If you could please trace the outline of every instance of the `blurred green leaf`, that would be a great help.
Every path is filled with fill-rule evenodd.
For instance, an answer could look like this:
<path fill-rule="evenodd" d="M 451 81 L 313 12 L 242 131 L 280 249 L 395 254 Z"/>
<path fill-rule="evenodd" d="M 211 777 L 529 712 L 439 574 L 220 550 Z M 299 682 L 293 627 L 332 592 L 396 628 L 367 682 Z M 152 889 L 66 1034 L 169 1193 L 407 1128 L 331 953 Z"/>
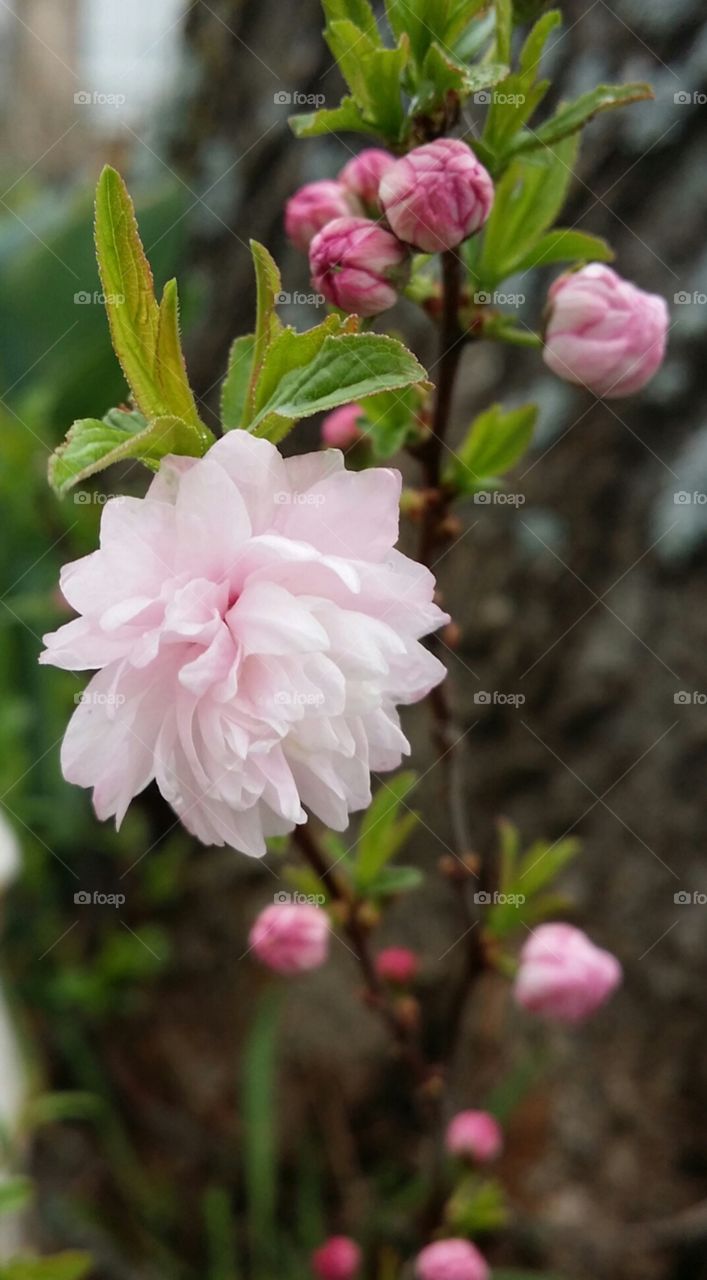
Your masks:
<path fill-rule="evenodd" d="M 510 74 L 503 83 L 502 88 L 492 99 L 484 128 L 483 141 L 492 154 L 494 170 L 502 167 L 505 157 L 505 149 L 521 127 L 533 114 L 547 92 L 550 83 L 547 79 L 539 80 L 537 73 L 544 47 L 550 33 L 562 21 L 559 10 L 552 10 L 541 18 L 532 29 L 526 40 L 520 53 L 518 69 Z M 494 153 L 500 153 L 500 160 Z"/>
<path fill-rule="evenodd" d="M 14 1258 L 0 1266 L 0 1280 L 80 1280 L 88 1274 L 92 1266 L 92 1261 L 89 1255 L 75 1251 L 68 1251 L 57 1255 L 33 1258 Z"/>
<path fill-rule="evenodd" d="M 417 867 L 385 866 L 367 886 L 366 893 L 375 898 L 381 898 L 395 896 L 416 890 L 424 884 L 424 873 Z"/>
<path fill-rule="evenodd" d="M 417 775 L 411 771 L 404 771 L 393 777 L 389 783 L 378 788 L 369 807 L 362 820 L 357 846 L 355 873 L 357 887 L 364 893 L 374 885 L 379 885 L 381 873 L 388 863 L 401 849 L 418 820 L 417 815 L 405 806 L 406 797 L 413 791 L 417 782 Z"/>
<path fill-rule="evenodd" d="M 513 265 L 513 274 L 560 262 L 612 261 L 615 255 L 613 251 L 606 241 L 599 237 L 571 229 L 557 228 L 542 236 L 528 252 L 527 254 Z"/>
<path fill-rule="evenodd" d="M 499 477 L 513 466 L 529 446 L 537 417 L 537 406 L 528 404 L 506 412 L 501 405 L 495 404 L 475 419 L 465 439 L 446 464 L 446 479 L 464 494 L 497 487 Z"/>
<path fill-rule="evenodd" d="M 508 1220 L 508 1212 L 502 1184 L 497 1179 L 482 1178 L 473 1173 L 467 1175 L 460 1180 L 445 1208 L 445 1219 L 454 1235 L 474 1235 L 485 1232 L 496 1231 L 502 1228 Z"/>
<path fill-rule="evenodd" d="M 352 97 L 345 97 L 338 107 L 330 109 L 325 108 L 309 113 L 302 113 L 289 117 L 289 124 L 296 137 L 301 138 L 314 137 L 337 132 L 354 132 L 367 134 L 376 131 L 366 119 Z"/>
<path fill-rule="evenodd" d="M 16 1212 L 26 1206 L 34 1194 L 34 1185 L 30 1178 L 19 1176 L 8 1179 L 0 1184 L 0 1217 Z"/>

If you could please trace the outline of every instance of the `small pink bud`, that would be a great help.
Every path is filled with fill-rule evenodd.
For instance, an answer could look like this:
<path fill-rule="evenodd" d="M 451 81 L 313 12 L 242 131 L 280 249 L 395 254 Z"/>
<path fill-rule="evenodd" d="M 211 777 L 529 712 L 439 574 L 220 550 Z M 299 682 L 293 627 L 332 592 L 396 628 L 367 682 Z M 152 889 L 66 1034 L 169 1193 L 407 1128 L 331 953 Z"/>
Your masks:
<path fill-rule="evenodd" d="M 454 247 L 482 227 L 490 212 L 494 196 L 493 182 L 488 172 L 475 156 L 468 145 L 458 140 L 442 138 L 417 148 L 397 161 L 384 175 L 379 188 L 380 200 L 391 228 L 399 238 L 426 252 L 436 252 Z"/>
<path fill-rule="evenodd" d="M 285 227 L 287 236 L 297 248 L 306 253 L 313 238 L 322 227 L 336 218 L 360 212 L 360 206 L 357 200 L 339 181 L 321 180 L 304 185 L 287 201 L 285 209 Z"/>
<path fill-rule="evenodd" d="M 380 951 L 375 960 L 375 967 L 380 978 L 387 982 L 397 985 L 408 985 L 416 978 L 419 968 L 418 958 L 412 950 L 402 947 L 391 947 Z"/>
<path fill-rule="evenodd" d="M 362 433 L 359 423 L 364 414 L 362 406 L 357 403 L 351 403 L 340 407 L 326 416 L 322 422 L 321 433 L 322 441 L 326 446 L 345 450 L 361 438 Z"/>
<path fill-rule="evenodd" d="M 467 1240 L 452 1238 L 432 1243 L 420 1252 L 416 1259 L 415 1274 L 418 1280 L 488 1280 L 490 1273 L 487 1263 L 476 1247 Z"/>
<path fill-rule="evenodd" d="M 258 916 L 251 929 L 249 939 L 250 945 L 261 962 L 267 967 L 281 974 L 294 974 L 317 968 L 325 962 L 328 954 L 330 925 L 326 913 L 314 905 L 303 903 L 281 904 L 277 903 L 265 908 Z"/>
<path fill-rule="evenodd" d="M 392 307 L 396 301 L 398 288 L 404 284 L 408 273 L 408 250 L 391 233 L 370 220 L 357 217 L 341 217 L 328 224 L 314 238 L 310 247 L 310 264 L 313 285 L 334 305 L 347 312 L 368 316 L 376 315 Z"/>
<path fill-rule="evenodd" d="M 447 1128 L 445 1141 L 446 1149 L 452 1155 L 472 1159 L 480 1164 L 495 1159 L 500 1153 L 503 1143 L 502 1131 L 496 1119 L 488 1112 L 476 1110 L 468 1110 L 459 1113 L 453 1117 Z"/>
<path fill-rule="evenodd" d="M 514 995 L 516 1002 L 529 1011 L 563 1023 L 579 1023 L 593 1013 L 607 1000 L 622 979 L 621 965 L 612 954 L 594 945 L 584 932 L 568 924 L 555 923 L 538 926 L 520 951 L 520 966 L 514 982 Z"/>
<path fill-rule="evenodd" d="M 313 1253 L 311 1261 L 314 1274 L 319 1280 L 354 1280 L 361 1266 L 362 1256 L 359 1246 L 350 1238 L 343 1236 L 336 1236 L 329 1239 Z"/>
<path fill-rule="evenodd" d="M 628 396 L 639 390 L 653 377 L 664 357 L 668 325 L 668 310 L 664 299 L 658 295 L 646 293 L 603 264 L 593 263 L 577 271 L 562 274 L 549 289 L 549 315 L 545 336 L 544 361 L 559 378 L 585 387 L 599 397 L 614 398 Z"/>
<path fill-rule="evenodd" d="M 351 194 L 360 200 L 367 209 L 375 213 L 381 212 L 378 195 L 380 182 L 385 174 L 396 162 L 396 158 L 388 151 L 378 148 L 368 148 L 363 150 L 346 164 L 339 174 L 339 180 Z"/>

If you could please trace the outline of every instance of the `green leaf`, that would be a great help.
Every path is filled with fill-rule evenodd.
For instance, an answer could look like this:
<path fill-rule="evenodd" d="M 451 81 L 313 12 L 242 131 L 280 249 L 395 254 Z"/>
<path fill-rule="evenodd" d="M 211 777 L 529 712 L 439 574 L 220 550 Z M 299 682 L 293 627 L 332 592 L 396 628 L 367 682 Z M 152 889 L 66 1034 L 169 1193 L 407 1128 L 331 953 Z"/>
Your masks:
<path fill-rule="evenodd" d="M 562 208 L 573 173 L 578 146 L 578 137 L 568 137 L 562 142 L 531 156 L 516 159 L 509 167 L 496 187 L 494 204 L 484 230 L 476 273 L 482 289 L 493 292 L 499 282 L 511 274 L 552 224 Z"/>
<path fill-rule="evenodd" d="M 401 388 L 425 380 L 425 371 L 412 354 L 396 339 L 372 333 L 344 333 L 336 336 L 328 334 L 313 358 L 299 368 L 293 368 L 289 362 L 297 338 L 310 339 L 310 334 L 289 336 L 286 355 L 282 334 L 269 351 L 258 387 L 255 415 L 250 425 L 255 434 L 279 440 L 292 422 L 387 389 Z"/>
<path fill-rule="evenodd" d="M 556 114 L 534 131 L 524 133 L 512 144 L 511 153 L 516 154 L 558 142 L 581 129 L 600 112 L 655 97 L 651 87 L 642 81 L 623 85 L 601 85 L 583 95 L 572 103 L 560 107 Z"/>
<path fill-rule="evenodd" d="M 194 442 L 190 452 L 199 457 L 213 440 L 213 436 L 200 421 L 187 379 L 178 333 L 178 305 L 176 284 L 172 280 L 165 288 L 161 306 L 156 302 L 151 271 L 141 243 L 132 201 L 120 174 L 106 166 L 100 176 L 96 196 L 95 233 L 98 262 L 113 345 L 137 405 L 147 419 L 174 415 L 182 419 L 193 432 Z"/>
<path fill-rule="evenodd" d="M 13 1213 L 23 1208 L 31 1198 L 34 1192 L 32 1180 L 26 1177 L 18 1176 L 8 1179 L 0 1184 L 0 1217 Z"/>
<path fill-rule="evenodd" d="M 421 870 L 415 867 L 386 866 L 367 887 L 367 893 L 373 897 L 378 898 L 390 897 L 416 890 L 424 884 L 424 876 Z"/>
<path fill-rule="evenodd" d="M 104 1104 L 96 1094 L 80 1091 L 43 1093 L 29 1101 L 27 1108 L 27 1125 L 32 1131 L 38 1126 L 77 1120 L 94 1119 L 102 1114 Z"/>
<path fill-rule="evenodd" d="M 358 842 L 355 868 L 356 882 L 359 888 L 364 890 L 377 881 L 381 871 L 400 849 L 418 820 L 417 816 L 406 807 L 403 817 L 399 816 L 407 796 L 412 792 L 417 782 L 417 775 L 411 771 L 404 771 L 397 775 L 388 784 L 379 787 L 362 821 Z"/>
<path fill-rule="evenodd" d="M 358 29 L 368 34 L 371 38 L 380 42 L 375 15 L 368 0 L 323 0 L 323 9 L 328 22 L 348 19 Z"/>
<path fill-rule="evenodd" d="M 276 1229 L 275 1209 L 277 1180 L 276 1119 L 278 1112 L 276 1101 L 277 1040 L 279 1021 L 279 998 L 272 995 L 261 1002 L 243 1054 L 243 1068 L 241 1092 L 244 1127 L 241 1143 L 243 1159 L 248 1227 L 254 1274 L 269 1274 Z"/>
<path fill-rule="evenodd" d="M 365 114 L 373 116 L 374 92 L 369 78 L 364 69 L 363 61 L 376 51 L 379 44 L 364 31 L 359 30 L 353 22 L 345 19 L 328 22 L 324 32 L 325 38 L 343 76 L 347 83 L 356 103 Z"/>
<path fill-rule="evenodd" d="M 421 427 L 416 415 L 421 405 L 422 398 L 416 387 L 410 387 L 400 391 L 385 391 L 366 399 L 362 406 L 365 412 L 364 431 L 366 439 L 372 448 L 374 458 L 378 461 L 386 461 L 400 451 L 406 443 L 419 437 Z"/>
<path fill-rule="evenodd" d="M 498 476 L 510 469 L 529 446 L 537 416 L 537 406 L 529 404 L 507 412 L 498 404 L 494 404 L 475 419 L 466 438 L 449 462 L 446 479 L 462 492 L 471 493 L 498 486 Z"/>
<path fill-rule="evenodd" d="M 254 335 L 245 335 L 235 339 L 230 351 L 228 368 L 221 391 L 221 421 L 224 430 L 229 430 L 243 426 L 252 370 L 255 341 Z"/>
<path fill-rule="evenodd" d="M 425 58 L 420 82 L 411 106 L 411 114 L 416 115 L 431 112 L 437 103 L 444 101 L 446 95 L 451 92 L 457 94 L 462 101 L 473 93 L 496 85 L 506 77 L 509 69 L 506 65 L 497 63 L 482 63 L 471 67 L 460 61 L 434 42 L 430 47 Z"/>
<path fill-rule="evenodd" d="M 302 113 L 289 117 L 289 125 L 297 138 L 306 138 L 341 132 L 350 132 L 363 133 L 376 132 L 375 128 L 368 122 L 352 97 L 345 97 L 338 107 L 320 109 L 311 113 Z"/>
<path fill-rule="evenodd" d="M 512 263 L 512 274 L 560 262 L 569 262 L 612 261 L 615 255 L 608 243 L 602 238 L 570 229 L 557 228 L 543 235 L 525 255 Z"/>
<path fill-rule="evenodd" d="M 508 1220 L 508 1212 L 502 1183 L 494 1179 L 481 1178 L 476 1174 L 471 1173 L 462 1178 L 457 1185 L 445 1209 L 445 1219 L 455 1236 L 475 1236 L 477 1233 L 500 1230 Z"/>
<path fill-rule="evenodd" d="M 494 56 L 497 61 L 503 63 L 510 63 L 511 41 L 513 22 L 512 0 L 494 0 L 495 18 L 495 45 Z"/>
<path fill-rule="evenodd" d="M 153 470 L 157 470 L 160 460 L 168 454 L 193 455 L 194 435 L 193 429 L 180 419 L 170 416 L 158 417 L 148 424 L 140 414 L 113 410 L 106 420 L 82 419 L 72 425 L 64 442 L 52 453 L 48 467 L 49 482 L 58 494 L 63 495 L 78 483 L 117 462 L 136 458 Z"/>
<path fill-rule="evenodd" d="M 0 1280 L 82 1280 L 92 1268 L 92 1260 L 88 1254 L 75 1251 L 67 1251 L 51 1256 L 31 1258 L 21 1257 L 11 1259 L 0 1267 Z"/>
<path fill-rule="evenodd" d="M 380 49 L 361 55 L 361 66 L 369 87 L 370 117 L 374 129 L 393 142 L 397 141 L 401 134 L 406 115 L 401 94 L 401 82 L 409 56 L 409 45 L 404 40 L 396 50 Z"/>
<path fill-rule="evenodd" d="M 525 75 L 534 74 L 539 64 L 544 51 L 547 40 L 552 31 L 562 24 L 562 12 L 558 9 L 554 9 L 541 16 L 531 30 L 524 43 L 519 58 L 519 71 Z"/>
<path fill-rule="evenodd" d="M 279 269 L 267 249 L 256 241 L 251 240 L 250 244 L 256 276 L 256 323 L 253 341 L 253 357 L 242 425 L 248 426 L 251 421 L 255 410 L 256 392 L 262 368 L 269 348 L 282 331 L 282 325 L 276 311 L 276 299 L 281 291 L 281 279 Z"/>
<path fill-rule="evenodd" d="M 555 10 L 543 16 L 532 29 L 521 51 L 518 70 L 508 76 L 498 94 L 493 97 L 487 117 L 483 137 L 483 141 L 493 155 L 492 166 L 496 172 L 504 164 L 493 154 L 497 152 L 502 156 L 509 142 L 522 126 L 532 115 L 544 97 L 549 87 L 549 80 L 538 80 L 537 73 L 545 43 L 550 33 L 562 19 L 559 11 Z"/>

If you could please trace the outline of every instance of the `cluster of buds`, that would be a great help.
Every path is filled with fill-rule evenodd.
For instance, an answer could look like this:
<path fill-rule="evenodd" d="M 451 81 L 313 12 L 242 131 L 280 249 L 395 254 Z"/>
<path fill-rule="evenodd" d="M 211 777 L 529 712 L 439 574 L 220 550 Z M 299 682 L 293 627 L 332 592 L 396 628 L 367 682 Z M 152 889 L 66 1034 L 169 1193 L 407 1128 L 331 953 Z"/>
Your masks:
<path fill-rule="evenodd" d="M 464 141 L 444 138 L 418 147 L 400 159 L 379 148 L 365 149 L 345 166 L 335 181 L 314 182 L 300 189 L 287 204 L 285 221 L 288 236 L 299 249 L 308 249 L 313 286 L 339 309 L 364 316 L 374 316 L 392 307 L 409 276 L 410 249 L 430 253 L 453 248 L 481 229 L 491 209 L 494 192 L 491 177 Z"/>

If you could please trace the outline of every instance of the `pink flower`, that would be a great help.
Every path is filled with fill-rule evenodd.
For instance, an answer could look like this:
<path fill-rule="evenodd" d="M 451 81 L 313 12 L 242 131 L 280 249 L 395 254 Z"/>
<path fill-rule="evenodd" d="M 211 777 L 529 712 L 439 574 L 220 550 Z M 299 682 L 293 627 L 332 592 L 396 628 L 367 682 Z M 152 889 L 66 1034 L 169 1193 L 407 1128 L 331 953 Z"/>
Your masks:
<path fill-rule="evenodd" d="M 537 927 L 520 952 L 520 966 L 514 982 L 514 998 L 525 1009 L 563 1023 L 578 1023 L 590 1015 L 606 1001 L 621 981 L 622 971 L 618 960 L 608 951 L 596 947 L 582 931 L 566 923 L 552 923 Z"/>
<path fill-rule="evenodd" d="M 488 1280 L 490 1273 L 486 1261 L 476 1247 L 468 1241 L 463 1239 L 452 1238 L 435 1242 L 423 1249 L 416 1258 L 415 1273 L 417 1280 Z"/>
<path fill-rule="evenodd" d="M 391 947 L 381 951 L 376 957 L 375 962 L 376 970 L 380 978 L 387 982 L 398 985 L 409 985 L 417 975 L 419 967 L 418 959 L 414 952 L 404 947 Z"/>
<path fill-rule="evenodd" d="M 312 1269 L 318 1280 L 353 1280 L 361 1268 L 362 1256 L 359 1246 L 350 1238 L 343 1236 L 336 1236 L 330 1238 L 312 1254 Z"/>
<path fill-rule="evenodd" d="M 344 311 L 366 316 L 379 314 L 396 304 L 398 290 L 406 281 L 408 270 L 408 251 L 395 236 L 372 221 L 356 217 L 342 217 L 331 222 L 316 235 L 310 246 L 310 264 L 313 285 L 333 304 Z"/>
<path fill-rule="evenodd" d="M 389 152 L 379 148 L 368 148 L 363 150 L 346 164 L 339 174 L 339 180 L 353 196 L 357 197 L 368 210 L 375 213 L 381 212 L 378 196 L 380 182 L 384 175 L 396 162 L 396 158 Z"/>
<path fill-rule="evenodd" d="M 488 1112 L 476 1110 L 468 1110 L 459 1113 L 453 1117 L 447 1128 L 445 1141 L 447 1151 L 452 1155 L 471 1158 L 480 1164 L 495 1159 L 500 1153 L 503 1143 L 502 1131 L 496 1119 Z"/>
<path fill-rule="evenodd" d="M 391 228 L 399 238 L 426 252 L 436 252 L 454 247 L 482 227 L 490 212 L 495 194 L 491 177 L 466 144 L 458 140 L 442 138 L 417 148 L 397 161 L 384 175 L 379 188 L 380 200 Z"/>
<path fill-rule="evenodd" d="M 322 422 L 321 433 L 322 441 L 326 446 L 346 449 L 357 441 L 361 436 L 360 419 L 365 415 L 361 404 L 351 403 L 340 407 L 326 416 Z"/>
<path fill-rule="evenodd" d="M 360 212 L 360 206 L 354 195 L 340 182 L 331 180 L 320 180 L 304 185 L 287 201 L 285 209 L 285 227 L 287 236 L 297 248 L 306 253 L 313 238 L 320 229 L 332 220 Z"/>
<path fill-rule="evenodd" d="M 400 473 L 377 467 L 358 473 L 345 471 L 342 453 L 333 450 L 283 459 L 273 444 L 236 429 L 217 442 L 204 458 L 166 458 L 144 499 L 121 497 L 109 500 L 102 512 L 100 549 L 64 568 L 60 581 L 65 598 L 81 616 L 47 636 L 42 661 L 70 670 L 97 669 L 72 717 L 61 751 L 66 780 L 93 789 L 96 814 L 121 822 L 130 801 L 153 780 L 191 833 L 207 844 L 228 845 L 257 857 L 265 852 L 265 837 L 288 833 L 306 820 L 305 805 L 330 827 L 345 829 L 349 813 L 370 804 L 370 771 L 395 769 L 409 749 L 395 706 L 419 700 L 444 677 L 444 666 L 418 641 L 448 619 L 432 601 L 434 580 L 430 572 L 393 549 L 398 533 Z"/>
<path fill-rule="evenodd" d="M 261 962 L 270 969 L 282 974 L 293 974 L 315 969 L 324 963 L 328 954 L 330 926 L 326 912 L 314 905 L 305 903 L 280 904 L 276 903 L 262 910 L 252 926 L 249 937 L 249 944 Z"/>
<path fill-rule="evenodd" d="M 544 361 L 559 378 L 584 386 L 596 395 L 611 398 L 628 396 L 641 389 L 653 376 L 664 358 L 669 315 L 663 297 L 644 292 L 603 264 L 593 263 L 575 272 L 567 272 L 556 280 L 549 289 L 549 315 L 545 336 Z"/>

